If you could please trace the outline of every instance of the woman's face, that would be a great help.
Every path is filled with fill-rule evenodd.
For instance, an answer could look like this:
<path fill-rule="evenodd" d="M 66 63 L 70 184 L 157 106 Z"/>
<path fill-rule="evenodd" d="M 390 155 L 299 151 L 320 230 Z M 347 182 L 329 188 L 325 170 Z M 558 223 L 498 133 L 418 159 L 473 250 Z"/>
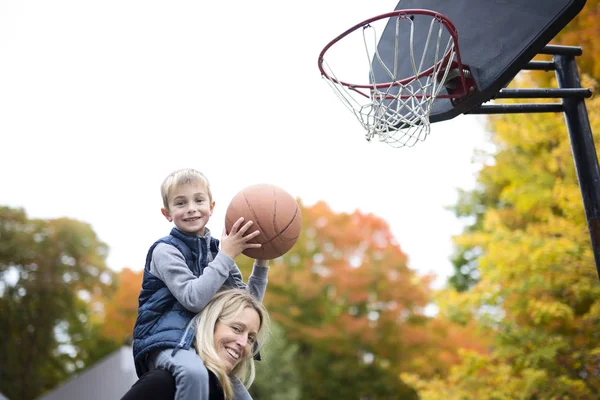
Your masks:
<path fill-rule="evenodd" d="M 238 316 L 228 321 L 218 321 L 215 327 L 214 336 L 214 342 L 217 352 L 227 371 L 230 372 L 234 369 L 236 365 L 250 354 L 259 329 L 260 321 L 257 311 L 247 306 Z"/>

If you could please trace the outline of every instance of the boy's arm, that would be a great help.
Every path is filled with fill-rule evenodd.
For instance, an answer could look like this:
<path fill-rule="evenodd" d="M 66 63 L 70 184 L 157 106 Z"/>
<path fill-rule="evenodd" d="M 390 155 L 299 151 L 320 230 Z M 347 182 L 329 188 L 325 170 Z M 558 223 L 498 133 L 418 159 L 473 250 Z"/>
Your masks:
<path fill-rule="evenodd" d="M 233 260 L 228 256 L 220 252 L 215 258 L 204 270 L 202 275 L 197 277 L 190 271 L 181 252 L 171 245 L 160 242 L 154 249 L 150 266 L 150 272 L 165 283 L 167 287 L 176 299 L 188 310 L 195 313 L 200 312 L 208 303 L 221 287 L 229 275 L 230 269 L 235 265 Z"/>

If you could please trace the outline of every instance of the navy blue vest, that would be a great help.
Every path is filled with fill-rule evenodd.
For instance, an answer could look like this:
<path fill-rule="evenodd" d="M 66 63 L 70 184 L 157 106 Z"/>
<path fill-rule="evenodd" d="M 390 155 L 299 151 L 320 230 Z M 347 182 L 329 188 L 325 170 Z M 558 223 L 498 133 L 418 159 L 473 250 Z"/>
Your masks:
<path fill-rule="evenodd" d="M 147 255 L 141 290 L 139 297 L 138 314 L 134 329 L 133 352 L 137 375 L 140 376 L 147 371 L 146 358 L 152 352 L 159 349 L 173 348 L 175 353 L 178 349 L 190 349 L 195 335 L 194 314 L 183 307 L 170 292 L 164 283 L 149 272 L 153 249 L 160 243 L 165 243 L 175 246 L 183 255 L 189 268 L 196 277 L 200 276 L 208 263 L 208 250 L 206 241 L 196 236 L 189 236 L 173 227 L 170 235 L 157 240 L 150 248 Z M 210 245 L 210 250 L 214 259 L 218 253 L 219 241 L 211 236 Z M 226 281 L 223 286 L 237 286 L 231 274 Z"/>

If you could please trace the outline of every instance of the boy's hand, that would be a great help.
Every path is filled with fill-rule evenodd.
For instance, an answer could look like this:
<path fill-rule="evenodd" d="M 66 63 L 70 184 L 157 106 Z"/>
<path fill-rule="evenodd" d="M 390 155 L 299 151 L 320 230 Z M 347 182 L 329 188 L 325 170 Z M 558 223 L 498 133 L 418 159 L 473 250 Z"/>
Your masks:
<path fill-rule="evenodd" d="M 252 221 L 249 221 L 242 226 L 244 218 L 240 217 L 233 225 L 228 235 L 224 230 L 221 240 L 221 252 L 233 259 L 243 252 L 245 249 L 252 248 L 259 248 L 263 245 L 256 243 L 247 243 L 252 239 L 261 233 L 257 230 L 246 235 L 245 234 L 253 223 Z"/>

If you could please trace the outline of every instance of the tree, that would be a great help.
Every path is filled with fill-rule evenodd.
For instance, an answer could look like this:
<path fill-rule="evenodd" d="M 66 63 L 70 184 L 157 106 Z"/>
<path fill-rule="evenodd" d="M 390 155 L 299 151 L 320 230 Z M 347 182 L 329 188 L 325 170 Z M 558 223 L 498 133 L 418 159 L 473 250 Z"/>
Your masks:
<path fill-rule="evenodd" d="M 89 340 L 96 328 L 89 323 L 94 310 L 93 297 L 108 294 L 112 288 L 112 274 L 105 264 L 107 246 L 100 242 L 88 224 L 65 218 L 51 220 L 29 219 L 24 210 L 0 207 L 0 324 L 3 334 L 0 343 L 0 365 L 7 366 L 0 369 L 0 390 L 10 398 L 33 399 L 105 354 L 95 352 L 95 344 Z"/>
<path fill-rule="evenodd" d="M 138 297 L 141 289 L 143 274 L 143 270 L 136 272 L 128 268 L 124 268 L 118 274 L 116 278 L 116 283 L 117 287 L 114 293 L 107 298 L 103 299 L 104 305 L 104 312 L 102 318 L 101 336 L 106 339 L 111 340 L 117 343 L 124 343 L 132 340 L 134 325 L 137 317 L 138 309 Z"/>
<path fill-rule="evenodd" d="M 372 214 L 354 213 L 335 213 L 322 201 L 310 207 L 301 206 L 303 218 L 303 230 L 300 238 L 290 252 L 272 263 L 265 303 L 272 317 L 283 329 L 288 342 L 297 346 L 298 354 L 295 360 L 301 376 L 301 397 L 315 399 L 344 398 L 416 398 L 415 392 L 398 378 L 402 371 L 417 371 L 430 376 L 448 368 L 448 363 L 438 357 L 441 350 L 455 352 L 450 346 L 442 347 L 447 331 L 443 321 L 434 321 L 423 313 L 430 300 L 429 277 L 419 276 L 407 267 L 407 257 L 395 240 L 386 222 Z M 244 257 L 237 260 L 245 275 L 249 274 L 250 260 Z"/>
<path fill-rule="evenodd" d="M 261 352 L 261 361 L 256 362 L 256 378 L 254 383 L 250 390 L 253 399 L 258 400 L 301 400 L 300 385 L 300 375 L 295 362 L 298 356 L 298 349 L 297 345 L 288 341 L 282 329 L 276 322 L 272 322 L 269 337 Z"/>
<path fill-rule="evenodd" d="M 597 334 L 600 323 L 600 289 L 579 187 L 563 116 L 551 114 L 497 116 L 490 119 L 496 151 L 490 164 L 483 168 L 478 178 L 478 188 L 472 192 L 465 192 L 456 208 L 458 216 L 469 216 L 474 223 L 454 240 L 460 252 L 470 251 L 474 256 L 469 261 L 479 275 L 476 283 L 438 303 L 442 314 L 456 320 L 473 321 L 495 341 L 489 354 L 462 353 L 462 361 L 447 375 L 434 380 L 404 375 L 404 379 L 415 386 L 424 400 L 473 398 L 490 399 L 520 398 L 525 399 L 596 399 L 600 393 L 600 338 Z M 557 43 L 574 44 L 596 40 L 598 28 L 593 16 L 598 14 L 599 1 L 589 1 L 581 14 L 557 39 Z M 586 86 L 597 89 L 597 52 L 588 53 L 580 65 Z M 531 87 L 545 87 L 556 78 L 548 74 L 529 73 L 520 75 L 515 84 Z M 600 100 L 593 98 L 586 102 L 593 132 L 600 133 Z"/>

